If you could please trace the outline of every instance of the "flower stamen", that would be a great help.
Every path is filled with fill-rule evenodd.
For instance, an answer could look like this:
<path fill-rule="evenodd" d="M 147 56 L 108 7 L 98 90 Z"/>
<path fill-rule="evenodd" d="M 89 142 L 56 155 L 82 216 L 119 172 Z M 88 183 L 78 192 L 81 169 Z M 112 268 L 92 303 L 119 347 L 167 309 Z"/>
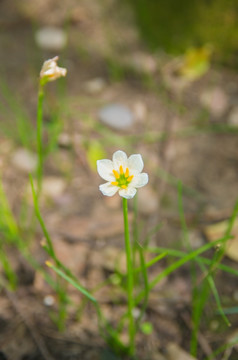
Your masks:
<path fill-rule="evenodd" d="M 116 179 L 119 179 L 120 177 L 119 173 L 115 170 L 113 168 L 113 173 Z"/>
<path fill-rule="evenodd" d="M 114 169 L 112 170 L 116 181 L 112 181 L 111 184 L 111 185 L 119 187 L 123 189 L 127 189 L 127 188 L 129 184 L 132 180 L 134 176 L 132 174 L 130 177 L 129 172 L 129 168 L 127 167 L 124 173 L 122 164 L 121 166 L 120 164 L 119 171 L 114 170 Z"/>
<path fill-rule="evenodd" d="M 113 182 L 115 181 L 111 182 L 112 185 L 117 186 L 118 186 L 118 181 Z"/>

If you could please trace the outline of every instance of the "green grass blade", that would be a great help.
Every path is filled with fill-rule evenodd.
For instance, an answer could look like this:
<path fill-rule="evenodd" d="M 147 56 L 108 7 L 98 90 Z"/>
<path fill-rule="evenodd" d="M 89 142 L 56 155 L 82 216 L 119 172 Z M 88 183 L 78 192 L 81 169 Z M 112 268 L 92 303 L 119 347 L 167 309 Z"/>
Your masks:
<path fill-rule="evenodd" d="M 11 210 L 5 193 L 3 187 L 2 182 L 0 177 L 0 215 L 1 213 L 0 221 L 2 224 L 7 225 L 7 228 L 10 234 L 14 239 L 17 234 L 18 234 L 18 227 L 16 223 L 15 219 Z"/>
<path fill-rule="evenodd" d="M 90 300 L 94 303 L 97 303 L 97 300 L 84 288 L 77 282 L 67 275 L 61 270 L 48 261 L 46 262 L 47 266 L 48 266 L 54 270 L 57 274 L 63 278 L 78 290 Z"/>
<path fill-rule="evenodd" d="M 220 299 L 219 294 L 215 285 L 215 283 L 211 275 L 210 277 L 209 275 L 208 280 L 209 284 L 214 296 L 214 297 L 216 301 L 217 306 L 219 313 L 222 317 L 227 326 L 229 326 L 231 325 L 225 314 L 223 307 L 222 307 Z"/>
<path fill-rule="evenodd" d="M 75 281 L 77 281 L 77 279 L 71 272 L 71 271 L 60 262 L 55 253 L 52 241 L 50 236 L 45 225 L 44 221 L 42 217 L 39 209 L 38 198 L 35 190 L 34 187 L 32 176 L 30 174 L 30 179 L 33 197 L 34 207 L 36 215 L 37 218 L 41 226 L 44 235 L 46 240 L 46 244 L 42 244 L 43 247 L 50 257 L 55 261 L 56 265 L 60 268 L 71 278 Z"/>
<path fill-rule="evenodd" d="M 208 288 L 206 282 L 201 284 L 201 289 L 198 289 L 197 280 L 197 273 L 195 263 L 195 259 L 191 261 L 190 268 L 190 273 L 192 284 L 192 316 L 191 314 L 193 324 L 191 337 L 190 348 L 191 354 L 196 358 L 197 350 L 197 343 L 199 327 L 202 312 L 206 302 L 208 294 Z M 182 228 L 183 236 L 184 241 L 186 246 L 189 251 L 191 251 L 191 246 L 189 240 L 189 235 L 185 217 L 183 205 L 183 186 L 180 180 L 177 187 L 178 191 L 178 207 L 180 220 Z"/>
<path fill-rule="evenodd" d="M 140 323 L 140 322 L 144 315 L 148 304 L 150 288 L 149 290 L 149 282 L 148 278 L 146 262 L 145 261 L 143 248 L 138 244 L 139 245 L 138 248 L 140 258 L 141 270 L 143 278 L 144 284 L 144 299 L 140 314 L 140 315 L 137 321 L 137 327 Z"/>
<path fill-rule="evenodd" d="M 149 252 L 156 253 L 161 253 L 165 255 L 169 255 L 169 256 L 182 258 L 189 253 L 186 252 L 172 249 L 160 247 L 155 247 L 153 248 L 146 248 L 145 250 Z M 222 264 L 218 264 L 217 267 L 219 269 L 223 271 L 233 275 L 238 276 L 238 270 L 232 268 L 226 265 Z M 199 261 L 205 264 L 206 265 L 210 265 L 212 264 L 212 260 L 209 259 L 204 257 L 198 256 L 197 258 L 196 256 L 196 261 Z"/>
<path fill-rule="evenodd" d="M 160 254 L 151 260 L 146 263 L 145 264 L 145 268 L 148 268 L 152 266 L 163 258 L 167 255 L 167 251 L 163 252 L 162 254 Z M 142 266 L 133 270 L 135 271 L 133 272 L 137 272 L 135 273 L 143 271 Z M 143 250 L 144 252 L 144 249 Z"/>
<path fill-rule="evenodd" d="M 174 263 L 172 264 L 155 277 L 155 279 L 150 282 L 150 290 L 151 290 L 164 278 L 173 272 L 186 263 L 194 259 L 199 255 L 205 252 L 211 248 L 215 246 L 219 245 L 224 242 L 231 238 L 231 236 L 225 236 L 223 237 L 210 243 L 204 245 L 198 249 L 195 250 L 187 254 L 182 258 L 181 258 Z M 136 305 L 140 302 L 144 295 L 144 291 L 141 291 L 136 298 Z"/>
<path fill-rule="evenodd" d="M 5 273 L 10 285 L 11 290 L 15 290 L 17 286 L 17 277 L 9 261 L 7 256 L 2 248 L 0 248 L 0 262 L 1 262 Z"/>
<path fill-rule="evenodd" d="M 227 350 L 233 347 L 238 344 L 238 336 L 235 336 L 235 337 L 226 344 L 225 344 L 221 346 L 210 355 L 205 359 L 207 360 L 216 360 L 218 355 Z M 221 359 L 228 360 L 228 356 L 224 357 Z"/>
<path fill-rule="evenodd" d="M 51 239 L 49 234 L 47 230 L 42 217 L 39 209 L 38 198 L 34 187 L 33 180 L 32 176 L 30 174 L 30 180 L 33 198 L 35 213 L 38 220 L 40 224 L 46 240 L 49 251 L 49 255 L 55 260 L 57 260 L 56 257 Z"/>

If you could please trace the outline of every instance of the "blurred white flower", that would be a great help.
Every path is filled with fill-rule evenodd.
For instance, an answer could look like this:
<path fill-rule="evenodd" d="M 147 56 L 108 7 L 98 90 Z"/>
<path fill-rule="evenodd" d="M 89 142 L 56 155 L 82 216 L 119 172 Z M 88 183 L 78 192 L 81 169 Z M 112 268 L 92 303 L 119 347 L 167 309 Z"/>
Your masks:
<path fill-rule="evenodd" d="M 57 66 L 58 56 L 57 56 L 52 59 L 50 59 L 44 62 L 42 68 L 40 72 L 40 78 L 42 83 L 43 81 L 43 84 L 47 83 L 49 81 L 53 81 L 63 76 L 66 76 L 67 70 L 68 69 L 62 68 Z"/>
<path fill-rule="evenodd" d="M 119 190 L 119 195 L 127 199 L 133 198 L 137 191 L 137 188 L 142 187 L 148 183 L 148 173 L 141 173 L 144 166 L 142 158 L 140 154 L 136 154 L 132 155 L 128 158 L 125 152 L 119 150 L 113 154 L 113 158 L 112 161 L 107 159 L 99 160 L 97 162 L 97 169 L 100 176 L 107 182 L 99 186 L 100 191 L 107 196 L 113 196 Z"/>

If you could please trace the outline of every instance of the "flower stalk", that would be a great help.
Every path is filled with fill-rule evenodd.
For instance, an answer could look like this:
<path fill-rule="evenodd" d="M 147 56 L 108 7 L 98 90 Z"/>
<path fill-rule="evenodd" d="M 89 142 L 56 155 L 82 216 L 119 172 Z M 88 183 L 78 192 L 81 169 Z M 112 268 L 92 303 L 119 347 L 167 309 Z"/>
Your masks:
<path fill-rule="evenodd" d="M 43 174 L 43 162 L 44 158 L 43 145 L 43 110 L 44 92 L 44 88 L 47 83 L 55 80 L 61 77 L 65 77 L 68 71 L 64 68 L 58 67 L 57 63 L 58 59 L 58 55 L 52 59 L 50 59 L 44 62 L 42 68 L 40 72 L 39 85 L 38 95 L 37 116 L 37 151 L 38 155 L 37 172 L 36 170 L 37 176 L 37 194 L 39 195 L 41 191 Z"/>
<path fill-rule="evenodd" d="M 124 225 L 125 247 L 127 263 L 127 286 L 128 308 L 129 328 L 128 333 L 129 331 L 129 354 L 133 356 L 135 349 L 135 324 L 133 315 L 134 301 L 133 293 L 134 283 L 133 266 L 132 251 L 130 241 L 129 229 L 128 220 L 128 208 L 127 199 L 123 197 L 123 207 Z"/>
<path fill-rule="evenodd" d="M 42 129 L 43 115 L 43 111 L 44 91 L 44 87 L 40 82 L 38 94 L 37 116 L 37 151 L 38 155 L 37 172 L 37 193 L 39 194 L 41 190 L 42 181 L 43 173 L 43 139 L 42 141 L 43 133 Z"/>
<path fill-rule="evenodd" d="M 113 155 L 112 160 L 107 159 L 97 160 L 97 168 L 99 175 L 107 182 L 100 185 L 99 188 L 103 195 L 108 196 L 112 196 L 118 193 L 122 198 L 124 222 L 124 226 L 125 248 L 127 264 L 127 288 L 128 308 L 126 316 L 129 322 L 128 327 L 129 343 L 127 349 L 130 356 L 135 355 L 135 346 L 136 324 L 133 314 L 133 310 L 135 305 L 134 298 L 134 265 L 135 249 L 133 249 L 130 242 L 130 238 L 128 220 L 128 205 L 127 200 L 132 198 L 137 194 L 137 189 L 145 186 L 148 182 L 148 174 L 142 172 L 144 165 L 143 160 L 140 154 L 134 154 L 128 157 L 126 153 L 118 149 Z M 144 261 L 142 267 L 144 264 L 144 274 L 146 273 Z"/>

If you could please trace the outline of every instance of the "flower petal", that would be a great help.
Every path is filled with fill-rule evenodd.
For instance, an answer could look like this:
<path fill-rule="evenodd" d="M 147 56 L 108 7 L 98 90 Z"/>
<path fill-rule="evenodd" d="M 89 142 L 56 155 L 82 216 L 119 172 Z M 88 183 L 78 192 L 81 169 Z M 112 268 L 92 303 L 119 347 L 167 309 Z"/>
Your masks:
<path fill-rule="evenodd" d="M 113 185 L 109 182 L 100 185 L 99 188 L 99 189 L 102 193 L 102 194 L 107 196 L 111 196 L 115 195 L 119 188 L 118 187 Z"/>
<path fill-rule="evenodd" d="M 118 151 L 116 151 L 113 155 L 113 160 L 114 168 L 115 170 L 119 170 L 119 167 L 122 165 L 124 172 L 127 166 L 128 166 L 128 162 L 126 153 L 120 150 Z"/>
<path fill-rule="evenodd" d="M 130 184 L 129 183 L 129 187 L 132 186 L 130 187 L 135 187 L 137 188 L 145 186 L 148 182 L 149 178 L 148 179 L 148 174 L 146 173 L 143 173 L 135 175 L 134 176 Z"/>
<path fill-rule="evenodd" d="M 99 174 L 103 179 L 107 181 L 111 181 L 115 180 L 115 178 L 113 174 L 113 165 L 112 161 L 107 159 L 102 159 L 104 160 L 98 160 L 97 163 L 97 170 Z"/>
<path fill-rule="evenodd" d="M 42 68 L 40 72 L 40 77 L 42 81 L 42 84 L 46 84 L 49 81 L 53 81 L 59 78 L 59 77 L 66 76 L 67 70 L 68 69 L 62 68 L 57 66 L 58 56 L 55 57 L 44 62 Z"/>
<path fill-rule="evenodd" d="M 127 187 L 126 189 L 120 189 L 119 191 L 119 195 L 127 199 L 130 199 L 134 197 L 137 191 L 135 188 L 131 187 Z"/>
<path fill-rule="evenodd" d="M 142 158 L 140 154 L 132 154 L 128 159 L 128 165 L 130 172 L 130 173 L 134 174 L 138 174 L 139 173 L 143 170 L 144 164 Z"/>

